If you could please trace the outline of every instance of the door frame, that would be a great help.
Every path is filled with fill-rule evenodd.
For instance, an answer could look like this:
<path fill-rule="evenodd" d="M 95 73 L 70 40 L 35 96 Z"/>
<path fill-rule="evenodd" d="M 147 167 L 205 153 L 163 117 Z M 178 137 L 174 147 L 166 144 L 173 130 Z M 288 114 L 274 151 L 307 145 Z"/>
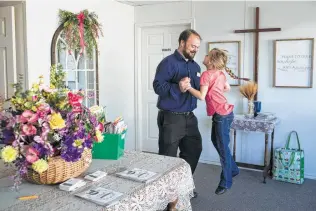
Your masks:
<path fill-rule="evenodd" d="M 28 59 L 27 52 L 28 54 L 27 47 L 27 23 L 26 16 L 27 18 L 26 4 L 26 0 L 10 0 L 1 2 L 1 0 L 0 1 L 0 6 L 3 7 L 11 6 L 15 8 L 15 28 L 16 60 L 16 66 L 17 82 L 19 79 L 19 74 L 23 74 L 23 83 L 22 85 L 23 89 L 27 89 L 29 87 L 28 74 Z"/>
<path fill-rule="evenodd" d="M 135 42 L 135 58 L 134 77 L 134 81 L 135 85 L 134 89 L 135 97 L 135 148 L 136 151 L 142 151 L 142 138 L 143 140 L 142 134 L 143 130 L 142 125 L 142 110 L 143 112 L 142 103 L 142 98 L 141 93 L 142 87 L 141 78 L 142 68 L 141 64 L 142 52 L 141 46 L 142 36 L 142 30 L 146 28 L 157 27 L 169 26 L 176 25 L 183 25 L 185 24 L 190 25 L 190 29 L 195 29 L 195 18 L 190 18 L 192 19 L 187 19 L 174 21 L 156 22 L 143 23 L 135 24 L 134 31 L 135 39 L 134 44 Z"/>

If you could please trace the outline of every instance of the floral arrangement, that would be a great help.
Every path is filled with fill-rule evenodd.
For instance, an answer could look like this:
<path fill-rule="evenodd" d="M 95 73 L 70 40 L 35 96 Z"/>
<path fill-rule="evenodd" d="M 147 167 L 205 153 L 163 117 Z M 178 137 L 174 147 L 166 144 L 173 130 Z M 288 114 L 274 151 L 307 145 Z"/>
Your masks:
<path fill-rule="evenodd" d="M 59 10 L 59 21 L 64 27 L 63 31 L 64 33 L 64 37 L 69 49 L 76 50 L 81 53 L 83 53 L 85 47 L 88 56 L 92 59 L 93 52 L 97 47 L 97 40 L 99 37 L 99 35 L 103 36 L 102 27 L 98 20 L 98 16 L 94 12 L 90 13 L 88 10 L 84 10 L 77 14 L 67 11 L 63 10 Z"/>
<path fill-rule="evenodd" d="M 1 149 L 0 154 L 1 159 L 7 164 L 14 164 L 17 168 L 17 174 L 14 176 L 16 183 L 20 183 L 21 179 L 27 172 L 28 168 L 32 168 L 35 172 L 42 173 L 48 169 L 48 161 L 51 157 L 58 156 L 68 162 L 74 162 L 79 160 L 85 149 L 91 149 L 94 142 L 101 142 L 103 139 L 102 134 L 104 130 L 104 126 L 90 110 L 82 104 L 84 97 L 82 91 L 74 92 L 64 88 L 63 81 L 64 73 L 59 65 L 51 67 L 51 82 L 49 86 L 44 84 L 43 77 L 40 77 L 38 83 L 33 84 L 32 88 L 26 91 L 22 91 L 20 83 L 15 84 L 15 95 L 8 100 L 12 106 L 11 109 L 0 111 L 0 140 L 5 146 Z"/>

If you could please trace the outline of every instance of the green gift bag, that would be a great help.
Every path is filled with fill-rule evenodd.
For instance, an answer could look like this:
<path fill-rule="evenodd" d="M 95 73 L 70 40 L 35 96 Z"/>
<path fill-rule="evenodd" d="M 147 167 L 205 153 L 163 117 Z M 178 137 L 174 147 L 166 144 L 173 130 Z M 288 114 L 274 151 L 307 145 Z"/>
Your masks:
<path fill-rule="evenodd" d="M 304 151 L 302 150 L 301 149 L 298 135 L 296 131 L 291 131 L 288 137 L 287 144 L 286 142 L 285 148 L 281 148 L 275 149 L 274 154 L 273 177 L 273 179 L 285 182 L 293 183 L 298 184 L 302 184 L 304 181 Z M 297 141 L 298 147 L 297 149 L 290 149 L 289 147 L 292 133 L 295 133 Z"/>
<path fill-rule="evenodd" d="M 92 158 L 95 159 L 104 159 L 117 160 L 124 155 L 125 141 L 125 134 L 112 134 L 104 133 L 103 136 L 103 142 L 99 143 L 95 143 L 93 146 L 92 153 Z"/>

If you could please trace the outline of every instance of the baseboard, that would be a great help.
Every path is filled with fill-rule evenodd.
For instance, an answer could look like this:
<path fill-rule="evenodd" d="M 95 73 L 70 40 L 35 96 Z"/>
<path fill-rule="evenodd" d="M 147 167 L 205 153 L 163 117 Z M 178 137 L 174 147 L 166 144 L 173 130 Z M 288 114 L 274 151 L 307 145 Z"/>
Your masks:
<path fill-rule="evenodd" d="M 214 165 L 220 166 L 221 165 L 220 162 L 215 161 L 211 161 L 203 159 L 200 159 L 199 162 L 202 163 Z M 307 179 L 309 179 L 316 180 L 316 175 L 312 175 L 306 174 L 303 176 Z M 238 168 L 243 169 L 254 171 L 262 172 L 262 170 L 253 169 L 241 167 Z"/>
<path fill-rule="evenodd" d="M 305 178 L 309 179 L 316 180 L 316 176 L 314 175 L 305 174 L 305 176 L 304 174 Z"/>
<path fill-rule="evenodd" d="M 199 162 L 202 163 L 215 165 L 220 166 L 220 163 L 216 161 L 212 161 L 201 159 L 200 158 Z"/>
<path fill-rule="evenodd" d="M 214 161 L 212 161 L 201 159 L 200 158 L 199 162 L 202 163 L 214 165 L 220 166 L 221 165 L 220 162 Z M 262 172 L 262 170 L 253 169 L 242 167 L 238 167 L 241 169 L 243 169 L 255 171 Z"/>
<path fill-rule="evenodd" d="M 199 161 L 199 163 L 209 164 L 219 166 L 221 165 L 220 162 L 207 160 L 202 158 Z M 306 174 L 304 175 L 306 179 L 309 179 L 316 180 L 316 175 L 312 175 Z M 262 170 L 252 169 L 251 168 L 239 167 L 241 169 L 249 170 L 253 171 L 262 172 Z M 157 154 L 158 153 L 146 152 L 147 153 Z"/>

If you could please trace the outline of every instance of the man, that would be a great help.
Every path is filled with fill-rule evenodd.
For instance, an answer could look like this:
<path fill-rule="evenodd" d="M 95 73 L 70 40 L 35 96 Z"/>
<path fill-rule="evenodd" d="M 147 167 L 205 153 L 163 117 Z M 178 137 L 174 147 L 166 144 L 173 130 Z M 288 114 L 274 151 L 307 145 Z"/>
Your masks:
<path fill-rule="evenodd" d="M 159 63 L 153 83 L 153 87 L 158 97 L 157 106 L 159 110 L 157 121 L 159 132 L 159 154 L 163 155 L 176 157 L 178 148 L 180 149 L 180 157 L 190 164 L 192 175 L 196 168 L 202 149 L 202 139 L 198 127 L 198 120 L 192 111 L 197 107 L 197 99 L 188 92 L 186 90 L 190 84 L 193 87 L 198 90 L 200 89 L 200 67 L 193 59 L 200 47 L 201 37 L 197 32 L 191 29 L 189 29 L 182 32 L 179 37 L 179 47 L 174 53 L 166 57 Z M 187 77 L 191 80 L 180 80 Z M 197 197 L 196 191 L 193 196 Z"/>

